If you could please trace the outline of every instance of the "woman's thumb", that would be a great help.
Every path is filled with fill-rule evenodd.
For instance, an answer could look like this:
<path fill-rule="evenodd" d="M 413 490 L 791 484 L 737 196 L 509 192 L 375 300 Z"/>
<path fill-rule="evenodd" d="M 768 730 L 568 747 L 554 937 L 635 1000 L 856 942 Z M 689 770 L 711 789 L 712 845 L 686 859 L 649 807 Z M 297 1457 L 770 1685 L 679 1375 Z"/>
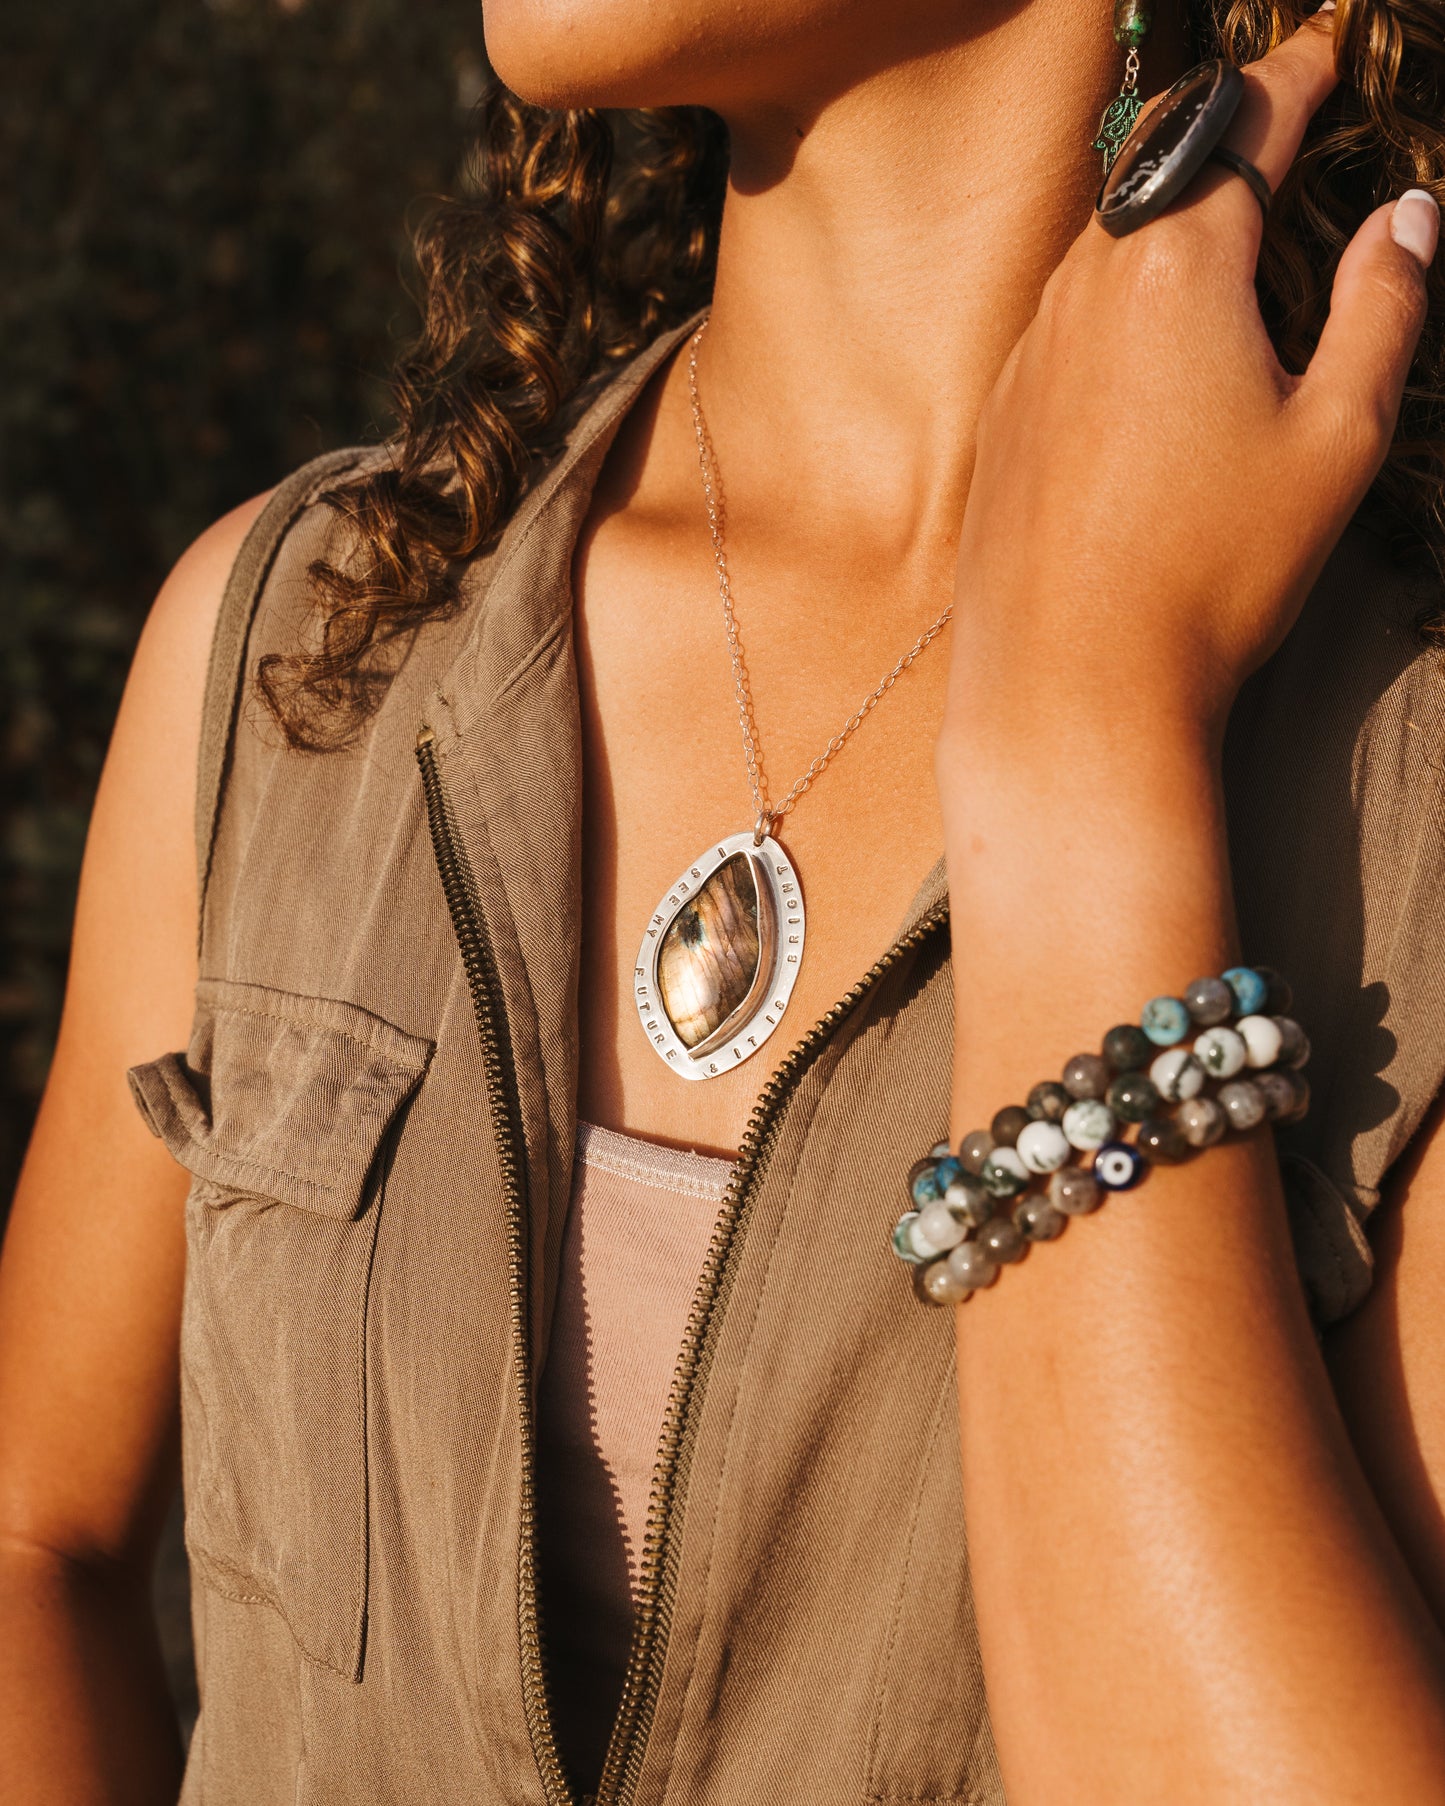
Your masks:
<path fill-rule="evenodd" d="M 1435 255 L 1440 229 L 1440 209 L 1428 191 L 1416 188 L 1369 215 L 1345 249 L 1334 277 L 1329 317 L 1299 392 L 1299 399 L 1328 411 L 1345 430 L 1340 438 L 1354 456 L 1374 457 L 1370 468 L 1349 475 L 1367 484 L 1387 451 L 1397 422 L 1403 389 L 1425 317 L 1427 303 L 1425 274 Z"/>

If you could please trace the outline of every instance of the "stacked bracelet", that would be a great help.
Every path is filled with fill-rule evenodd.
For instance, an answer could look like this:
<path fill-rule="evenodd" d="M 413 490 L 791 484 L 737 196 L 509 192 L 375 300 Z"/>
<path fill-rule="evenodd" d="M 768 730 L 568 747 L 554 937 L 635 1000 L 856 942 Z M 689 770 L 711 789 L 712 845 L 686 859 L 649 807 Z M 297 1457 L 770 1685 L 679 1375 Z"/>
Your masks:
<path fill-rule="evenodd" d="M 1296 1122 L 1308 1109 L 1309 1087 L 1301 1071 L 1311 1052 L 1303 1028 L 1289 1016 L 1290 988 L 1272 969 L 1239 967 L 1192 982 L 1181 997 L 1159 996 L 1146 1005 L 1138 1024 L 1120 1024 L 1105 1035 L 1100 1052 L 1078 1054 L 1065 1064 L 1060 1081 L 1043 1081 L 1030 1091 L 1026 1104 L 1001 1108 L 988 1128 L 966 1134 L 955 1152 L 946 1141 L 935 1145 L 908 1173 L 909 1206 L 892 1232 L 893 1251 L 913 1268 L 917 1295 L 936 1304 L 958 1303 L 995 1279 L 1001 1266 L 1021 1260 L 1031 1242 L 1055 1239 L 1071 1217 L 1095 1210 L 1108 1192 L 1133 1189 L 1156 1162 L 1177 1163 L 1218 1142 L 1230 1129 L 1244 1133 L 1264 1122 Z"/>

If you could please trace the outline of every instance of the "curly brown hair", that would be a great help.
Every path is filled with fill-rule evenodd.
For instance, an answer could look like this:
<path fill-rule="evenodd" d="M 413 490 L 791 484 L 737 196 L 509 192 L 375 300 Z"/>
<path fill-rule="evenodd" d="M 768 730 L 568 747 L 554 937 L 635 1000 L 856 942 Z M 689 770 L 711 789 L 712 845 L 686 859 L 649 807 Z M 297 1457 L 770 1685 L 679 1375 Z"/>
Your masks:
<path fill-rule="evenodd" d="M 260 659 L 257 686 L 292 747 L 319 751 L 348 742 L 377 705 L 399 654 L 422 623 L 456 611 L 465 564 L 493 541 L 600 377 L 706 303 L 711 288 L 727 169 L 726 129 L 702 107 L 619 113 L 540 110 L 495 83 L 481 103 L 470 194 L 435 205 L 416 236 L 424 323 L 394 373 L 395 455 L 335 489 L 326 499 L 352 525 L 347 561 L 312 567 L 319 623 L 314 647 Z M 1273 207 L 1258 272 L 1262 306 L 1283 364 L 1303 370 L 1324 325 L 1333 270 L 1346 242 L 1367 212 L 1408 186 L 1426 187 L 1445 203 L 1445 0 L 1339 0 L 1335 31 L 1342 83 L 1319 113 Z M 1371 498 L 1398 536 L 1445 556 L 1445 259 L 1431 273 L 1432 309 L 1417 353 L 1394 442 Z M 1244 64 L 1263 55 L 1297 27 L 1308 10 L 1290 0 L 1187 0 L 1197 51 Z"/>

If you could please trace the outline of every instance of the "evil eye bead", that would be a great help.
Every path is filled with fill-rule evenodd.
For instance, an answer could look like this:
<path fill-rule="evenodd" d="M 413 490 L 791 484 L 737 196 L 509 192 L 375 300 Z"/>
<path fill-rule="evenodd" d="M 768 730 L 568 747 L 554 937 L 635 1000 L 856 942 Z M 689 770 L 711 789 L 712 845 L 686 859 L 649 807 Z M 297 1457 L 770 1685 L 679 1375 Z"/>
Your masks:
<path fill-rule="evenodd" d="M 997 1147 L 1015 1147 L 1021 1131 L 1033 1120 L 1023 1106 L 1014 1105 L 1001 1108 L 990 1123 L 990 1132 Z"/>
<path fill-rule="evenodd" d="M 1247 1060 L 1247 1047 L 1241 1035 L 1232 1027 L 1218 1026 L 1206 1030 L 1195 1039 L 1193 1050 L 1195 1056 L 1208 1074 L 1217 1079 L 1231 1079 L 1243 1069 Z"/>
<path fill-rule="evenodd" d="M 1274 1019 L 1266 1015 L 1256 1014 L 1243 1017 L 1233 1026 L 1246 1044 L 1246 1064 L 1252 1068 L 1260 1069 L 1272 1066 L 1278 1058 L 1283 1044 L 1283 1037 Z"/>
<path fill-rule="evenodd" d="M 1242 966 L 1230 969 L 1222 975 L 1225 983 L 1231 988 L 1235 1002 L 1235 1013 L 1240 1016 L 1248 1016 L 1264 1011 L 1268 999 L 1269 989 L 1266 979 L 1256 970 Z"/>
<path fill-rule="evenodd" d="M 1058 1171 L 1051 1177 L 1048 1188 L 1048 1200 L 1065 1215 L 1072 1216 L 1087 1214 L 1096 1209 L 1102 1201 L 1102 1193 L 1098 1182 L 1091 1171 L 1082 1166 L 1069 1166 Z"/>
<path fill-rule="evenodd" d="M 959 1303 L 968 1296 L 970 1288 L 958 1279 L 947 1261 L 941 1260 L 927 1268 L 922 1277 L 921 1288 L 930 1302 L 942 1306 Z"/>
<path fill-rule="evenodd" d="M 1154 1051 L 1154 1045 L 1141 1028 L 1133 1024 L 1120 1024 L 1108 1031 L 1102 1044 L 1103 1057 L 1112 1072 L 1118 1073 L 1145 1069 Z"/>
<path fill-rule="evenodd" d="M 1180 1104 L 1174 1119 L 1180 1127 L 1190 1147 L 1197 1149 L 1207 1148 L 1218 1142 L 1226 1132 L 1228 1121 L 1223 1109 L 1213 1098 L 1198 1096 Z"/>
<path fill-rule="evenodd" d="M 985 1161 L 980 1177 L 986 1190 L 997 1199 L 1015 1196 L 1027 1186 L 1030 1173 L 1014 1148 L 995 1148 Z"/>
<path fill-rule="evenodd" d="M 1266 1101 L 1257 1083 L 1248 1079 L 1235 1079 L 1221 1086 L 1216 1100 L 1225 1113 L 1232 1128 L 1239 1131 L 1251 1130 L 1266 1119 Z"/>
<path fill-rule="evenodd" d="M 1112 1138 L 1116 1125 L 1113 1113 L 1101 1099 L 1084 1099 L 1073 1104 L 1064 1116 L 1061 1126 L 1070 1146 L 1081 1151 L 1090 1152 L 1097 1150 Z"/>
<path fill-rule="evenodd" d="M 930 1160 L 917 1163 L 910 1173 L 910 1197 L 915 1208 L 920 1209 L 942 1197 L 944 1188 L 937 1180 L 938 1163 Z"/>
<path fill-rule="evenodd" d="M 1190 1014 L 1183 1001 L 1174 996 L 1160 996 L 1151 1000 L 1145 1007 L 1141 1016 L 1141 1025 L 1144 1033 L 1155 1046 L 1166 1047 L 1182 1041 L 1192 1026 Z"/>
<path fill-rule="evenodd" d="M 948 1256 L 949 1271 L 966 1292 L 991 1285 L 998 1274 L 998 1264 L 978 1242 L 968 1241 L 956 1246 Z"/>
<path fill-rule="evenodd" d="M 1093 1160 L 1092 1171 L 1099 1185 L 1109 1191 L 1123 1191 L 1136 1186 L 1144 1177 L 1147 1171 L 1147 1160 L 1133 1147 L 1123 1142 L 1109 1142 L 1099 1149 Z"/>
<path fill-rule="evenodd" d="M 1083 1053 L 1073 1057 L 1063 1069 L 1062 1082 L 1069 1095 L 1076 1100 L 1101 1098 L 1107 1087 L 1110 1075 L 1106 1062 L 1099 1054 Z"/>
<path fill-rule="evenodd" d="M 993 1220 L 979 1235 L 979 1246 L 995 1263 L 1010 1264 L 1021 1259 L 1027 1251 L 1027 1242 L 1021 1228 L 1011 1218 L 1001 1217 Z"/>
<path fill-rule="evenodd" d="M 1106 1094 L 1106 1102 L 1117 1118 L 1130 1123 L 1142 1122 L 1152 1116 L 1160 1102 L 1159 1092 L 1149 1077 L 1143 1072 L 1135 1071 L 1121 1074 L 1113 1080 Z"/>
<path fill-rule="evenodd" d="M 994 1145 L 992 1135 L 986 1130 L 975 1130 L 964 1136 L 959 1145 L 958 1157 L 964 1170 L 975 1175 L 981 1173 L 983 1165 Z"/>
<path fill-rule="evenodd" d="M 1039 1174 L 1051 1173 L 1062 1167 L 1070 1158 L 1071 1150 L 1070 1144 L 1062 1128 L 1055 1121 L 1030 1121 L 1019 1135 L 1015 1150 L 1030 1173 Z"/>
<path fill-rule="evenodd" d="M 970 1225 L 976 1228 L 990 1219 L 995 1212 L 995 1202 L 976 1175 L 962 1173 L 947 1187 L 943 1202 Z"/>
<path fill-rule="evenodd" d="M 1201 1027 L 1211 1027 L 1228 1020 L 1235 1010 L 1234 994 L 1224 979 L 1211 976 L 1195 979 L 1185 990 L 1184 1001 L 1193 1021 Z"/>
<path fill-rule="evenodd" d="M 1180 1045 L 1160 1052 L 1149 1067 L 1149 1076 L 1162 1099 L 1176 1103 L 1198 1096 L 1205 1084 L 1206 1074 L 1202 1065 L 1192 1052 Z"/>
<path fill-rule="evenodd" d="M 1059 1081 L 1044 1081 L 1034 1086 L 1028 1095 L 1026 1106 L 1032 1119 L 1059 1123 L 1073 1100 L 1070 1094 Z"/>
<path fill-rule="evenodd" d="M 917 1227 L 919 1235 L 933 1245 L 940 1254 L 946 1252 L 963 1240 L 967 1233 L 967 1224 L 956 1216 L 944 1201 L 928 1205 L 919 1215 Z"/>
<path fill-rule="evenodd" d="M 924 1258 L 915 1251 L 911 1236 L 911 1230 L 918 1220 L 919 1212 L 909 1210 L 900 1217 L 892 1233 L 891 1242 L 893 1251 L 898 1258 L 910 1264 L 917 1264 Z"/>
<path fill-rule="evenodd" d="M 1281 1033 L 1281 1048 L 1278 1058 L 1281 1065 L 1288 1068 L 1297 1069 L 1303 1067 L 1309 1060 L 1311 1049 L 1308 1037 L 1298 1022 L 1286 1015 L 1277 1015 L 1273 1018 Z"/>
<path fill-rule="evenodd" d="M 1027 1241 L 1045 1241 L 1055 1239 L 1062 1233 L 1067 1223 L 1067 1216 L 1046 1197 L 1029 1197 L 1017 1207 L 1013 1220 Z"/>

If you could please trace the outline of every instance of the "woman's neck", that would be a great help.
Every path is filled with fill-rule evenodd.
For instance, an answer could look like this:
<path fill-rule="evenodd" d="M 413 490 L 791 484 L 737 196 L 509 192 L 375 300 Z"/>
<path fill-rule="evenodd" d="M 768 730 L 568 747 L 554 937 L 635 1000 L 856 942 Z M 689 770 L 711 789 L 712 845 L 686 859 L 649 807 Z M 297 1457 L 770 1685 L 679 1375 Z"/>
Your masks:
<path fill-rule="evenodd" d="M 732 175 L 724 213 L 712 322 L 699 356 L 710 425 L 737 483 L 729 498 L 736 515 L 771 496 L 807 506 L 810 538 L 870 523 L 906 557 L 955 537 L 973 461 L 973 423 L 1011 347 L 1033 314 L 1048 275 L 1085 223 L 1100 176 L 1100 154 L 1090 148 L 1101 111 L 1120 83 L 1123 53 L 1113 41 L 1107 0 L 1032 0 L 983 23 L 961 44 L 910 46 L 891 67 L 812 93 L 801 78 L 790 106 L 742 109 L 730 116 Z M 1144 55 L 1142 87 L 1146 94 L 1170 81 L 1185 63 L 1183 29 L 1164 6 Z"/>

